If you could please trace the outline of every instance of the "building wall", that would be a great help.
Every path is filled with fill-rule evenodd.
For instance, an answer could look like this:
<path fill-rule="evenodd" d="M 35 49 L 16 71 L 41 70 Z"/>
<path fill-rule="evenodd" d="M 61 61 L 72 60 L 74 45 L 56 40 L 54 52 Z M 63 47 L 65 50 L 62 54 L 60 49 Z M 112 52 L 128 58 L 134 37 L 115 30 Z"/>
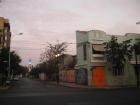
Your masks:
<path fill-rule="evenodd" d="M 5 48 L 9 48 L 10 46 L 10 42 L 11 36 L 10 27 L 9 20 L 2 17 L 0 17 L 0 49 Z"/>
<path fill-rule="evenodd" d="M 46 73 L 40 73 L 39 75 L 39 79 L 42 80 L 47 80 L 48 78 Z"/>
<path fill-rule="evenodd" d="M 83 46 L 88 40 L 88 35 L 86 34 L 89 34 L 85 31 L 76 31 L 76 35 L 77 49 L 77 56 L 78 62 L 77 60 L 77 65 L 86 65 L 87 64 L 87 60 L 84 60 L 83 51 Z M 85 50 L 88 51 L 88 48 Z M 88 56 L 87 55 L 87 57 L 88 57 Z"/>
<path fill-rule="evenodd" d="M 72 68 L 69 66 L 72 66 L 70 65 L 76 61 L 76 57 L 72 55 L 64 54 L 60 56 L 59 59 L 59 70 L 62 71 L 62 70 Z"/>
<path fill-rule="evenodd" d="M 88 74 L 87 76 L 88 70 L 84 68 L 79 68 L 81 69 L 76 70 L 76 82 L 79 84 L 87 85 L 88 83 Z"/>
<path fill-rule="evenodd" d="M 109 35 L 102 31 L 98 30 L 93 30 L 89 31 L 78 31 L 76 32 L 77 50 L 77 63 L 75 67 L 75 68 L 79 70 L 79 69 L 83 68 L 87 69 L 87 73 L 88 85 L 90 86 L 92 85 L 93 87 L 93 78 L 94 80 L 93 73 L 93 68 L 96 67 L 104 67 L 105 73 L 104 71 L 106 78 L 106 85 L 112 86 L 125 85 L 132 85 L 136 84 L 136 77 L 134 72 L 134 68 L 132 64 L 126 63 L 125 66 L 125 75 L 121 76 L 113 76 L 113 74 L 111 70 L 109 69 L 109 65 L 105 58 L 104 59 L 104 54 L 93 54 L 92 49 L 92 45 L 94 44 L 101 45 L 105 42 L 109 41 L 110 40 L 112 35 Z M 132 44 L 134 43 L 136 38 L 140 38 L 140 34 L 130 33 L 124 36 L 118 35 L 114 35 L 118 38 L 118 42 L 122 42 L 122 41 L 130 39 L 130 38 L 133 39 Z M 86 42 L 87 46 L 86 48 L 87 54 L 87 60 L 84 60 L 83 57 L 83 42 Z M 138 56 L 139 61 L 138 61 L 139 63 L 140 59 Z M 133 59 L 133 63 L 135 60 L 136 59 Z"/>
<path fill-rule="evenodd" d="M 124 74 L 123 75 L 113 76 L 112 73 L 113 75 L 112 71 L 113 73 L 112 69 L 111 69 L 109 64 L 106 65 L 106 72 L 107 82 L 108 86 L 132 86 L 136 85 L 136 80 L 135 71 L 133 65 L 132 65 L 128 62 L 127 62 L 124 67 Z"/>
<path fill-rule="evenodd" d="M 64 82 L 68 82 L 75 83 L 76 81 L 76 73 L 74 69 L 69 69 L 71 70 L 64 70 L 60 71 L 60 78 L 59 76 L 60 81 Z"/>

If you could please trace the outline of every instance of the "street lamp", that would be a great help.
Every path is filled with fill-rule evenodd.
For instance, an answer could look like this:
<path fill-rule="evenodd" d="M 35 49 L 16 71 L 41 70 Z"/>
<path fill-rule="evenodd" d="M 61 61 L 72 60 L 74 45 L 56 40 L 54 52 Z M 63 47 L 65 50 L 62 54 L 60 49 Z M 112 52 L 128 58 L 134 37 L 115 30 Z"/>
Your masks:
<path fill-rule="evenodd" d="M 138 24 L 136 25 L 140 24 L 140 21 L 135 23 Z"/>
<path fill-rule="evenodd" d="M 17 34 L 12 37 L 11 38 L 9 44 L 10 42 L 9 51 L 9 67 L 8 78 L 10 79 L 13 78 L 13 70 L 12 73 L 12 77 L 10 78 L 10 74 L 11 68 L 10 70 L 11 66 L 11 56 L 10 55 L 11 43 L 12 38 L 18 35 L 19 37 L 19 35 L 23 35 L 23 33 L 19 33 Z"/>
<path fill-rule="evenodd" d="M 56 74 L 57 86 L 59 83 L 59 70 L 58 57 L 61 55 L 59 53 L 55 55 L 57 62 L 57 74 Z"/>

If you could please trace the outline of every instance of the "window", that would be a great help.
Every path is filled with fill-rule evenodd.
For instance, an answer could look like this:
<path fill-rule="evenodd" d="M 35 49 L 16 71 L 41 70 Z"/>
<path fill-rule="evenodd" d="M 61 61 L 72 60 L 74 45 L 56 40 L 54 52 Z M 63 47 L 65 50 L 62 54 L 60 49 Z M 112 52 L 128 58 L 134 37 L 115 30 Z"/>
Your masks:
<path fill-rule="evenodd" d="M 0 45 L 2 41 L 1 39 L 2 37 L 0 35 Z"/>
<path fill-rule="evenodd" d="M 7 34 L 8 32 L 7 28 L 5 28 L 4 33 Z"/>
<path fill-rule="evenodd" d="M 0 29 L 0 34 L 2 31 L 2 29 Z"/>
<path fill-rule="evenodd" d="M 5 40 L 7 40 L 7 36 L 5 36 Z"/>
<path fill-rule="evenodd" d="M 92 53 L 95 54 L 104 54 L 104 45 L 102 44 L 93 44 L 92 47 Z"/>
<path fill-rule="evenodd" d="M 113 76 L 120 76 L 124 74 L 124 69 L 121 69 L 113 68 Z"/>
<path fill-rule="evenodd" d="M 83 46 L 83 55 L 85 61 L 87 58 L 86 45 L 85 43 Z"/>
<path fill-rule="evenodd" d="M 92 52 L 93 50 L 93 54 L 104 54 L 104 51 L 97 51 L 93 49 Z"/>
<path fill-rule="evenodd" d="M 5 47 L 7 47 L 7 43 L 5 41 L 4 46 Z"/>

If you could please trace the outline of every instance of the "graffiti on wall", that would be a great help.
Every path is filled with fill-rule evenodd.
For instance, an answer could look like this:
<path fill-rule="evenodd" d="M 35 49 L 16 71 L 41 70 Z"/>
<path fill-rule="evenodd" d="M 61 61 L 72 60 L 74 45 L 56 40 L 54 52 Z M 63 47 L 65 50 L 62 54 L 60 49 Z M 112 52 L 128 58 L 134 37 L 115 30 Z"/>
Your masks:
<path fill-rule="evenodd" d="M 74 84 L 75 80 L 75 74 L 76 76 L 75 71 L 76 70 L 64 70 L 59 72 L 61 73 L 59 74 L 60 76 L 60 81 L 65 82 L 73 82 Z"/>
<path fill-rule="evenodd" d="M 77 70 L 77 83 L 86 85 L 87 83 L 87 69 L 83 68 L 81 68 Z"/>

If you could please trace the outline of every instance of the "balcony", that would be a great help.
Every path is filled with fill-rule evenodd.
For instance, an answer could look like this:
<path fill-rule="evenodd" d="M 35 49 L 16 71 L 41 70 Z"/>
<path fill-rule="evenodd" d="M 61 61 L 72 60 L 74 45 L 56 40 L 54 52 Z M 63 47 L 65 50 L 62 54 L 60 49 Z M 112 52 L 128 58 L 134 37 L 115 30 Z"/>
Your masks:
<path fill-rule="evenodd" d="M 92 57 L 95 58 L 104 58 L 104 55 L 102 54 L 93 54 Z"/>

